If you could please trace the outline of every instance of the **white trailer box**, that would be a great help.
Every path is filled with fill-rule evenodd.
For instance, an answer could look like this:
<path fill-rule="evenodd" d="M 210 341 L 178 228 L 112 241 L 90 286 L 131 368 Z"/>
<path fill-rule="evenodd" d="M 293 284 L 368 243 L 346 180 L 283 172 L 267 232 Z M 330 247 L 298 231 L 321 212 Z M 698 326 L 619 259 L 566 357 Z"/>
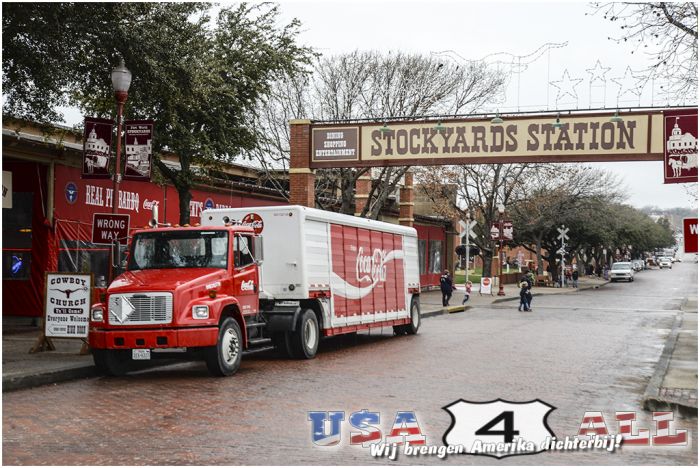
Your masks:
<path fill-rule="evenodd" d="M 261 297 L 278 301 L 300 300 L 323 297 L 328 298 L 330 324 L 324 324 L 324 328 L 408 318 L 412 297 L 420 292 L 416 230 L 408 227 L 299 206 L 212 209 L 203 210 L 202 225 L 220 226 L 228 222 L 252 226 L 263 239 L 264 260 L 261 270 Z"/>

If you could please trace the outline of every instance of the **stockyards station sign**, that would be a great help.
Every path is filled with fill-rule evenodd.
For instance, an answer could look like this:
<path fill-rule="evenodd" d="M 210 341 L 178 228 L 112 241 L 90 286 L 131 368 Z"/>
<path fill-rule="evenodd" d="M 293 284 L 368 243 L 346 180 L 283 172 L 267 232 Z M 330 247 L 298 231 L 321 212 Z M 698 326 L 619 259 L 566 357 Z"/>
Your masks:
<path fill-rule="evenodd" d="M 492 123 L 490 118 L 430 121 L 345 124 L 311 124 L 311 140 L 310 168 L 412 165 L 429 165 L 542 162 L 562 162 L 664 160 L 667 136 L 665 110 L 623 112 L 618 115 L 611 112 L 526 116 L 503 116 L 503 123 Z M 682 109 L 684 115 L 697 115 L 697 108 Z M 676 116 L 680 109 L 668 109 Z M 692 164 L 687 157 L 686 165 Z"/>
<path fill-rule="evenodd" d="M 88 334 L 89 315 L 91 304 L 92 275 L 88 274 L 46 273 L 45 313 L 45 337 L 74 338 L 86 338 Z"/>

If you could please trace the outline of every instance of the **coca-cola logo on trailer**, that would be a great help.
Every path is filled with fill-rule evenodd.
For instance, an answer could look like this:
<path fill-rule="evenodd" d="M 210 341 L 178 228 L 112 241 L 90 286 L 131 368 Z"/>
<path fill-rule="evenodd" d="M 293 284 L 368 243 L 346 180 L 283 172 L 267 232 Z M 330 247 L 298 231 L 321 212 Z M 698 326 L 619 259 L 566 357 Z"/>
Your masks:
<path fill-rule="evenodd" d="M 360 282 L 369 282 L 373 284 L 380 282 L 386 282 L 387 267 L 386 266 L 387 256 L 385 250 L 378 249 L 374 249 L 372 255 L 364 255 L 364 247 L 360 247 L 358 251 L 356 262 L 356 279 Z"/>
<path fill-rule="evenodd" d="M 248 226 L 253 228 L 256 235 L 261 234 L 264 228 L 264 224 L 263 220 L 259 214 L 253 213 L 249 213 L 244 216 L 240 221 L 236 220 L 231 220 L 235 225 Z"/>

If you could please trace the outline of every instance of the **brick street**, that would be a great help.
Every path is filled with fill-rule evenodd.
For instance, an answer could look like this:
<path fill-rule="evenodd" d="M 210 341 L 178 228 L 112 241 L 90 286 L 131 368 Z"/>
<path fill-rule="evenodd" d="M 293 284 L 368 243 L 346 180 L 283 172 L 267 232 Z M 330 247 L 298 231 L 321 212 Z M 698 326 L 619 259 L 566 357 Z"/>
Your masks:
<path fill-rule="evenodd" d="M 484 401 L 500 398 L 513 401 L 540 399 L 556 407 L 547 422 L 558 437 L 576 436 L 584 411 L 603 411 L 611 432 L 615 433 L 614 411 L 637 411 L 637 427 L 655 429 L 650 414 L 641 409 L 640 398 L 654 369 L 683 297 L 697 294 L 697 264 L 684 262 L 667 271 L 652 270 L 638 274 L 634 283 L 614 283 L 597 290 L 535 298 L 531 314 L 517 312 L 517 301 L 424 320 L 418 336 L 394 337 L 386 333 L 326 340 L 314 361 L 289 361 L 269 352 L 246 356 L 238 374 L 231 378 L 212 378 L 202 363 L 184 363 L 135 373 L 123 378 L 95 378 L 3 394 L 3 464 L 315 464 L 386 464 L 389 460 L 371 457 L 367 449 L 349 445 L 348 414 L 363 409 L 381 412 L 381 429 L 386 436 L 397 410 L 415 411 L 428 445 L 440 445 L 452 418 L 441 408 L 457 400 Z M 617 452 L 551 452 L 505 459 L 506 464 L 541 465 L 566 464 L 628 464 L 697 465 L 697 419 L 682 419 L 677 414 L 672 428 L 692 431 L 689 447 L 624 447 Z M 339 445 L 328 449 L 312 445 L 308 411 L 346 411 Z M 441 460 L 435 457 L 399 458 L 401 464 L 494 464 L 494 458 L 462 455 Z"/>

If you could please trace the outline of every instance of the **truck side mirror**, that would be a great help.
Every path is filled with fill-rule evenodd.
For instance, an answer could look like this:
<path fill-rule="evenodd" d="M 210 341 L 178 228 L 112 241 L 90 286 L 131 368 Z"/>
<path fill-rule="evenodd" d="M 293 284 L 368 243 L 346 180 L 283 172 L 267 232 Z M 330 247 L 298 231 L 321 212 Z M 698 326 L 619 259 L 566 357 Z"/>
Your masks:
<path fill-rule="evenodd" d="M 112 268 L 121 268 L 122 261 L 121 260 L 121 256 L 120 245 L 119 241 L 113 241 L 111 244 L 111 250 Z"/>
<path fill-rule="evenodd" d="M 263 244 L 263 240 L 262 236 L 258 236 L 253 238 L 253 249 L 255 261 L 257 265 L 261 265 L 263 263 L 264 257 Z"/>

